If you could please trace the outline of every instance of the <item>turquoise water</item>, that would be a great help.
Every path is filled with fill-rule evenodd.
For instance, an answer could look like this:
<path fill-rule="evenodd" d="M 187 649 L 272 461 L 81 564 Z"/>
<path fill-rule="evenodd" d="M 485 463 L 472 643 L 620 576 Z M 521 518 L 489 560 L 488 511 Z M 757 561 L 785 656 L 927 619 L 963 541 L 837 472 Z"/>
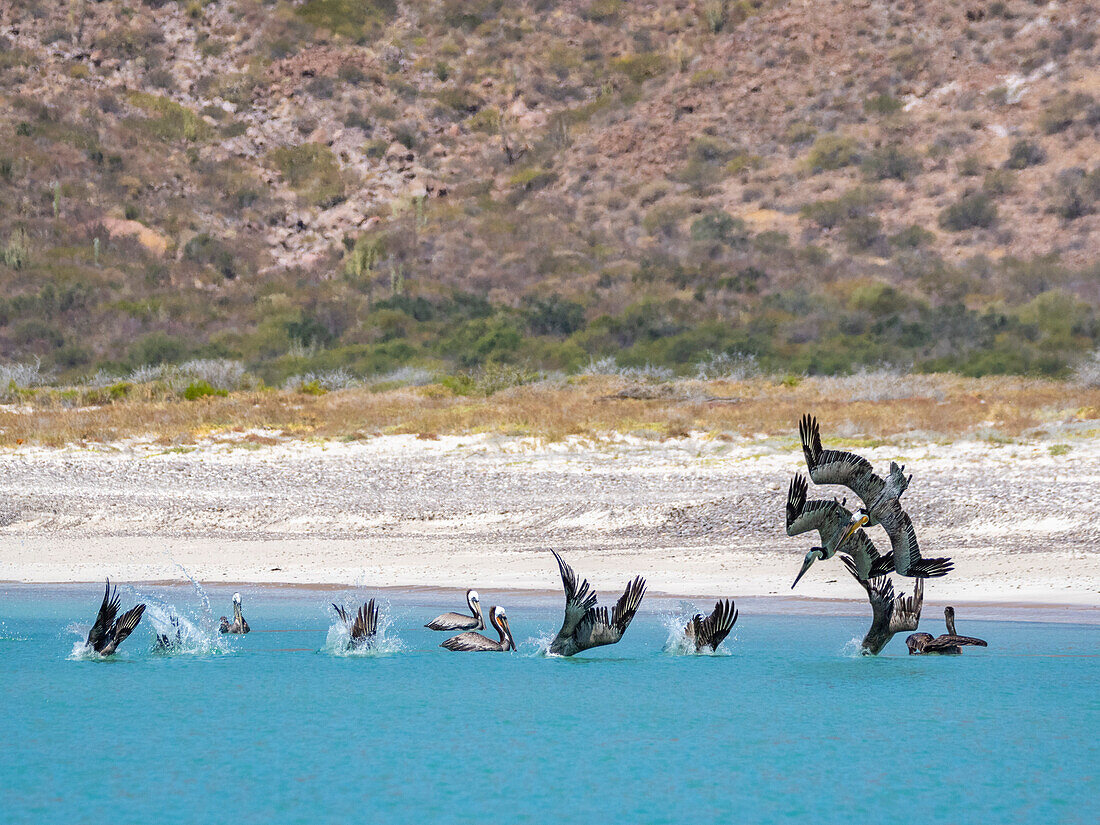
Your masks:
<path fill-rule="evenodd" d="M 211 634 L 196 590 L 140 587 L 141 596 L 171 603 L 197 626 L 187 654 L 153 655 L 152 627 L 163 614 L 156 604 L 113 662 L 72 659 L 73 646 L 93 618 L 103 592 L 94 586 L 38 587 L 6 585 L 0 596 L 0 822 L 124 822 L 588 822 L 849 822 L 868 819 L 922 822 L 1095 822 L 1100 788 L 1098 627 L 1068 624 L 972 621 L 960 610 L 959 631 L 987 638 L 991 646 L 956 657 L 908 657 L 899 635 L 877 659 L 853 655 L 868 616 L 754 615 L 745 604 L 724 656 L 684 656 L 665 652 L 672 615 L 687 605 L 649 598 L 621 643 L 567 661 L 538 654 L 560 623 L 561 598 L 514 597 L 505 602 L 520 651 L 513 655 L 448 653 L 436 646 L 448 636 L 419 627 L 438 613 L 462 606 L 462 596 L 387 593 L 382 608 L 392 620 L 378 655 L 338 656 L 327 602 L 365 600 L 371 593 L 244 587 L 244 609 L 254 633 L 228 639 Z M 229 611 L 230 590 L 211 588 L 212 618 Z M 940 633 L 943 619 L 928 609 L 922 629 Z M 134 589 L 122 588 L 124 609 L 135 601 Z"/>

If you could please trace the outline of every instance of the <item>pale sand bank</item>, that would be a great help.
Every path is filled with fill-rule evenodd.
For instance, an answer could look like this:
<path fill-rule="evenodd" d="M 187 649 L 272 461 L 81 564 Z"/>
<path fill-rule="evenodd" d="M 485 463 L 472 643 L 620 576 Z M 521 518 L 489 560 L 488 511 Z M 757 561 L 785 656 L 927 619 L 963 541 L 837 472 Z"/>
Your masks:
<path fill-rule="evenodd" d="M 538 445 L 526 440 L 475 436 L 426 441 L 396 435 L 346 444 L 289 443 L 258 449 L 209 444 L 189 453 L 163 452 L 143 444 L 103 451 L 27 449 L 0 456 L 0 580 L 38 582 L 181 580 L 180 564 L 201 581 L 452 588 L 545 591 L 561 586 L 548 548 L 557 548 L 610 600 L 635 572 L 647 576 L 653 594 L 863 600 L 863 592 L 836 560 L 816 564 L 792 595 L 789 586 L 815 536 L 786 537 L 783 508 L 788 480 L 805 466 L 793 442 L 680 439 L 662 442 L 626 437 L 610 441 Z M 1100 607 L 1100 443 L 1082 438 L 1052 451 L 1049 444 L 999 445 L 978 442 L 861 449 L 878 467 L 897 457 L 916 475 L 905 499 L 927 555 L 949 555 L 957 565 L 951 576 L 928 583 L 927 602 L 1058 605 L 1090 612 Z M 845 493 L 842 489 L 811 489 L 811 497 Z M 889 545 L 878 527 L 871 534 L 882 551 Z"/>

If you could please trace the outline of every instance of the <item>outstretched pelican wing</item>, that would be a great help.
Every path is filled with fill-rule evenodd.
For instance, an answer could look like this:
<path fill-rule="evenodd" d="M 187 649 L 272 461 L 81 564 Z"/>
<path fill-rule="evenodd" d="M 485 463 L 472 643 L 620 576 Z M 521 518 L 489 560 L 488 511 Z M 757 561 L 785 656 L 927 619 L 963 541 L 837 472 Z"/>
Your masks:
<path fill-rule="evenodd" d="M 350 628 L 350 637 L 354 640 L 366 639 L 374 636 L 377 630 L 379 611 L 373 598 L 367 603 L 361 606 Z"/>
<path fill-rule="evenodd" d="M 889 536 L 896 570 L 901 575 L 920 578 L 942 577 L 954 568 L 950 558 L 940 558 L 926 559 L 921 556 L 912 521 L 895 499 L 880 513 L 880 523 Z"/>
<path fill-rule="evenodd" d="M 113 595 L 111 591 L 109 577 L 106 581 L 105 595 L 95 621 L 89 633 L 86 644 L 94 650 L 98 651 L 102 649 L 107 640 L 114 625 L 116 616 L 120 607 L 120 599 L 117 594 L 117 586 Z"/>
<path fill-rule="evenodd" d="M 573 635 L 580 623 L 594 607 L 597 601 L 597 594 L 590 586 L 587 580 L 582 580 L 578 584 L 578 579 L 574 571 L 561 557 L 556 551 L 551 550 L 558 564 L 566 599 L 563 624 L 558 636 L 563 638 Z"/>
<path fill-rule="evenodd" d="M 579 646 L 584 649 L 616 643 L 620 640 L 637 612 L 646 590 L 645 578 L 638 576 L 627 584 L 625 591 L 613 608 L 609 620 L 607 607 L 590 607 L 577 625 L 574 636 Z"/>
<path fill-rule="evenodd" d="M 128 637 L 139 624 L 146 606 L 145 604 L 139 604 L 122 615 L 115 623 L 111 630 L 111 638 L 115 647 L 116 647 Z"/>
<path fill-rule="evenodd" d="M 731 631 L 738 618 L 738 612 L 733 601 L 728 599 L 717 601 L 713 612 L 705 619 L 697 615 L 693 621 L 696 644 L 709 645 L 714 651 L 721 644 Z"/>
<path fill-rule="evenodd" d="M 835 543 L 842 535 L 851 518 L 851 512 L 837 501 L 824 499 L 807 501 L 808 483 L 804 475 L 797 474 L 790 483 L 786 507 L 786 530 L 789 537 L 815 530 L 819 532 L 823 544 Z"/>
<path fill-rule="evenodd" d="M 840 552 L 844 554 L 844 558 L 851 560 L 852 564 L 849 568 L 859 580 L 866 581 L 884 576 L 893 571 L 894 567 L 894 561 L 892 552 L 881 555 L 872 541 L 862 529 L 858 529 L 850 538 L 841 545 Z"/>
<path fill-rule="evenodd" d="M 342 622 L 347 626 L 350 622 L 350 618 L 345 608 L 334 603 L 331 604 L 333 608 Z"/>
<path fill-rule="evenodd" d="M 810 477 L 817 484 L 837 484 L 847 486 L 869 507 L 885 488 L 885 481 L 873 472 L 872 465 L 865 459 L 853 453 L 835 450 L 824 450 L 821 441 L 819 423 L 813 415 L 805 414 L 799 422 L 800 438 Z"/>

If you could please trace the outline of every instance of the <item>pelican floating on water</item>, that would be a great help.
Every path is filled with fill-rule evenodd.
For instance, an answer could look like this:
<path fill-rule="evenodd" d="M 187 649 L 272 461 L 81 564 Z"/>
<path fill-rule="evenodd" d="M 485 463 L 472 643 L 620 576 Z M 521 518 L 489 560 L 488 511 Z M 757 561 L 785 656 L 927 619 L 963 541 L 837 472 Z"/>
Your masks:
<path fill-rule="evenodd" d="M 622 637 L 637 611 L 646 590 L 645 580 L 639 576 L 628 582 L 625 591 L 613 608 L 610 618 L 606 607 L 596 607 L 597 595 L 585 579 L 579 584 L 575 573 L 556 551 L 551 551 L 558 563 L 566 598 L 564 623 L 549 648 L 549 653 L 567 657 L 591 648 L 617 643 Z"/>
<path fill-rule="evenodd" d="M 139 624 L 146 606 L 145 604 L 138 604 L 116 619 L 120 606 L 120 599 L 117 594 L 117 585 L 112 592 L 109 579 L 107 579 L 104 597 L 96 618 L 87 638 L 86 647 L 105 657 L 114 654 L 119 646 L 133 631 Z"/>
<path fill-rule="evenodd" d="M 930 578 L 944 576 L 954 568 L 949 558 L 926 559 L 921 556 L 912 521 L 900 505 L 899 498 L 907 488 L 912 476 L 905 476 L 902 468 L 892 461 L 886 481 L 875 474 L 870 463 L 854 453 L 823 449 L 817 419 L 807 414 L 800 420 L 799 429 L 802 446 L 811 479 L 817 484 L 838 484 L 846 486 L 859 496 L 864 505 L 853 516 L 842 541 L 862 527 L 880 524 L 888 534 L 891 544 L 894 570 L 903 577 Z"/>
<path fill-rule="evenodd" d="M 944 611 L 947 634 L 934 638 L 928 633 L 913 633 L 906 640 L 910 655 L 939 654 L 961 654 L 963 646 L 988 646 L 986 641 L 977 638 L 961 636 L 956 633 L 954 621 L 954 608 L 948 605 Z"/>
<path fill-rule="evenodd" d="M 696 614 L 685 628 L 685 633 L 688 640 L 694 643 L 697 652 L 709 646 L 714 652 L 728 635 L 739 617 L 733 600 L 726 599 L 717 601 L 713 612 L 705 620 L 701 614 Z"/>
<path fill-rule="evenodd" d="M 220 617 L 221 624 L 219 629 L 221 633 L 238 634 L 246 634 L 250 632 L 250 628 L 247 622 L 243 617 L 241 597 L 239 592 L 232 595 L 234 620 L 231 624 L 225 616 Z"/>
<path fill-rule="evenodd" d="M 923 602 L 923 579 L 917 577 L 912 597 L 903 593 L 895 596 L 893 585 L 888 575 L 867 580 L 862 578 L 854 562 L 844 556 L 841 561 L 866 591 L 873 611 L 873 622 L 861 644 L 861 654 L 866 655 L 877 655 L 898 632 L 915 630 L 918 626 Z"/>
<path fill-rule="evenodd" d="M 471 630 L 482 630 L 486 628 L 480 605 L 478 593 L 473 589 L 466 591 L 466 600 L 472 615 L 467 615 L 451 612 L 440 615 L 424 626 L 428 628 L 438 631 Z"/>
<path fill-rule="evenodd" d="M 479 633 L 472 631 L 465 632 L 451 638 L 442 643 L 441 647 L 452 651 L 475 652 L 498 652 L 513 651 L 517 649 L 511 632 L 506 613 L 504 607 L 490 606 L 490 623 L 499 635 L 499 641 L 490 639 Z"/>
<path fill-rule="evenodd" d="M 862 529 L 849 530 L 853 515 L 842 503 L 835 500 L 819 500 L 807 501 L 808 484 L 804 476 L 797 474 L 790 483 L 786 507 L 786 531 L 790 537 L 817 529 L 824 546 L 814 547 L 806 555 L 803 565 L 790 589 L 792 589 L 815 561 L 831 558 L 839 551 L 852 560 L 862 581 L 885 575 L 894 569 L 892 552 L 882 557 L 871 540 Z"/>
<path fill-rule="evenodd" d="M 378 628 L 379 610 L 373 598 L 360 607 L 357 613 L 353 615 L 349 614 L 346 609 L 333 603 L 332 606 L 348 630 L 349 634 L 348 648 L 353 649 L 370 647 Z"/>

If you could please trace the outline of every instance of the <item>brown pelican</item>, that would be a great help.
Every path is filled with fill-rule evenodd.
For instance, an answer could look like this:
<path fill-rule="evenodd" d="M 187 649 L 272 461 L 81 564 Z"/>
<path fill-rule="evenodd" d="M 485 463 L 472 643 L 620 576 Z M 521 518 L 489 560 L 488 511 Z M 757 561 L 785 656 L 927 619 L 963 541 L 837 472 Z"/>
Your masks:
<path fill-rule="evenodd" d="M 987 647 L 987 642 L 977 638 L 957 635 L 954 622 L 954 608 L 948 605 L 944 610 L 947 634 L 934 638 L 928 633 L 913 633 L 906 640 L 910 655 L 935 654 L 961 654 L 963 646 L 969 645 Z"/>
<path fill-rule="evenodd" d="M 860 497 L 864 504 L 850 520 L 845 539 L 861 527 L 881 524 L 890 538 L 894 569 L 899 575 L 922 578 L 942 577 L 954 568 L 949 558 L 924 559 L 921 555 L 910 516 L 901 508 L 899 498 L 908 486 L 911 477 L 903 474 L 904 468 L 892 462 L 888 478 L 884 480 L 873 472 L 871 464 L 865 459 L 853 453 L 823 449 L 817 419 L 805 414 L 799 424 L 800 436 L 811 479 L 818 484 L 840 484 L 848 487 Z"/>
<path fill-rule="evenodd" d="M 347 628 L 349 633 L 348 648 L 364 648 L 370 646 L 378 628 L 379 610 L 373 598 L 362 606 L 354 616 L 350 614 L 341 606 L 332 603 L 334 609 Z"/>
<path fill-rule="evenodd" d="M 597 595 L 585 579 L 579 585 L 575 573 L 556 551 L 551 551 L 558 562 L 566 599 L 564 623 L 549 648 L 551 655 L 570 656 L 587 649 L 616 643 L 620 640 L 636 613 L 646 590 L 645 580 L 639 576 L 628 583 L 624 593 L 614 606 L 609 620 L 607 607 L 596 607 Z"/>
<path fill-rule="evenodd" d="M 843 563 L 866 591 L 873 611 L 873 622 L 861 644 L 861 654 L 866 655 L 877 655 L 897 632 L 915 630 L 918 625 L 923 602 L 923 580 L 917 577 L 912 597 L 904 594 L 895 596 L 892 582 L 887 575 L 868 580 L 861 578 L 854 562 L 844 556 Z"/>
<path fill-rule="evenodd" d="M 853 515 L 842 503 L 835 500 L 819 500 L 807 501 L 808 484 L 804 476 L 798 474 L 792 480 L 789 487 L 786 509 L 786 531 L 790 537 L 817 529 L 824 546 L 811 548 L 806 554 L 803 565 L 791 587 L 792 589 L 815 561 L 830 558 L 839 551 L 854 562 L 862 580 L 883 576 L 893 570 L 893 557 L 891 552 L 882 557 L 871 540 L 862 529 L 849 530 Z"/>
<path fill-rule="evenodd" d="M 250 632 L 250 628 L 243 616 L 241 604 L 241 596 L 239 592 L 233 594 L 232 600 L 233 604 L 234 621 L 231 624 L 226 616 L 220 617 L 220 632 L 232 634 L 246 634 Z"/>
<path fill-rule="evenodd" d="M 701 614 L 696 614 L 686 626 L 685 631 L 688 640 L 693 642 L 697 652 L 709 646 L 713 652 L 728 635 L 739 617 L 733 600 L 717 600 L 714 611 L 705 620 Z"/>
<path fill-rule="evenodd" d="M 453 612 L 442 614 L 424 626 L 437 631 L 472 630 L 482 630 L 486 628 L 480 605 L 478 593 L 474 590 L 467 590 L 466 595 L 466 600 L 472 615 L 468 616 Z"/>
<path fill-rule="evenodd" d="M 442 643 L 441 647 L 454 651 L 491 651 L 502 652 L 517 649 L 510 628 L 507 616 L 503 607 L 493 606 L 490 609 L 490 623 L 499 635 L 499 641 L 495 641 L 477 632 L 467 631 L 451 638 Z"/>
<path fill-rule="evenodd" d="M 96 618 L 87 638 L 86 646 L 103 657 L 109 656 L 116 652 L 117 648 L 132 632 L 139 624 L 146 606 L 145 604 L 138 604 L 116 619 L 120 605 L 120 599 L 117 594 L 117 585 L 112 592 L 109 579 L 107 579 L 104 597 Z"/>

